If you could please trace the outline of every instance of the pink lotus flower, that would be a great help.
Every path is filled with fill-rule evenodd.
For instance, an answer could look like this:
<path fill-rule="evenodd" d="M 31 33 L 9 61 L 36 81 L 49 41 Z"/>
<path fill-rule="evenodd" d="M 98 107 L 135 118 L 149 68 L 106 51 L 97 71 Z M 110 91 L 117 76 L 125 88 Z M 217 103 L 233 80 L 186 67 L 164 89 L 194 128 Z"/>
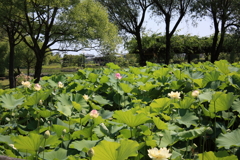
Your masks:
<path fill-rule="evenodd" d="M 199 97 L 197 96 L 201 93 L 197 90 L 194 90 L 192 93 L 193 98 L 194 97 Z"/>
<path fill-rule="evenodd" d="M 35 84 L 34 87 L 34 89 L 38 91 L 41 90 L 41 85 L 37 84 Z"/>
<path fill-rule="evenodd" d="M 90 117 L 92 118 L 96 118 L 100 115 L 99 114 L 97 110 L 92 110 L 90 113 Z"/>
<path fill-rule="evenodd" d="M 116 73 L 115 76 L 116 79 L 122 79 L 122 75 L 121 77 L 120 73 Z"/>

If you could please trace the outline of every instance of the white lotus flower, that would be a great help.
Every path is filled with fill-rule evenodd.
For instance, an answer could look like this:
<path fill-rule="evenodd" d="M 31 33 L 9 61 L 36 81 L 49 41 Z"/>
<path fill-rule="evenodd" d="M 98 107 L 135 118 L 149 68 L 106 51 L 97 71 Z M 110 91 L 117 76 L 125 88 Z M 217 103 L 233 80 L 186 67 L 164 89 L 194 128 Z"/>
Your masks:
<path fill-rule="evenodd" d="M 58 82 L 58 86 L 59 88 L 63 88 L 64 86 L 62 82 Z"/>
<path fill-rule="evenodd" d="M 158 148 L 153 148 L 148 150 L 148 155 L 151 159 L 156 160 L 166 160 L 173 154 L 169 153 L 169 151 L 165 146 L 164 148 L 160 148 L 160 150 L 156 149 Z"/>
<path fill-rule="evenodd" d="M 173 99 L 180 99 L 181 97 L 180 96 L 180 92 L 175 92 L 171 91 L 171 93 L 167 93 L 169 94 L 167 95 Z"/>
<path fill-rule="evenodd" d="M 26 82 L 22 81 L 21 83 L 24 87 L 29 88 L 31 87 L 31 83 L 28 81 L 24 81 Z"/>
<path fill-rule="evenodd" d="M 89 96 L 84 94 L 83 97 L 87 102 L 89 98 Z"/>

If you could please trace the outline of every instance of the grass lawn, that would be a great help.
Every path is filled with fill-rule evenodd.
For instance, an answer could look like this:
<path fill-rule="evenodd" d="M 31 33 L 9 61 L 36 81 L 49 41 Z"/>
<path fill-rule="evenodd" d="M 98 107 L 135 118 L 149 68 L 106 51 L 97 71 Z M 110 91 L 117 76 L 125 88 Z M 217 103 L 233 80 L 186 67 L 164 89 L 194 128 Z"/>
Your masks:
<path fill-rule="evenodd" d="M 0 80 L 0 89 L 5 89 L 9 88 L 9 80 L 7 79 L 3 80 Z"/>

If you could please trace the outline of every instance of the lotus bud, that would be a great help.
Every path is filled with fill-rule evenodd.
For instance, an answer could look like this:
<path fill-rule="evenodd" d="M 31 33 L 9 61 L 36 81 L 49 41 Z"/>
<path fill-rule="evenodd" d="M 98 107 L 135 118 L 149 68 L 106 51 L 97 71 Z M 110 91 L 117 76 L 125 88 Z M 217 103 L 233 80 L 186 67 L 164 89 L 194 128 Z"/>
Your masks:
<path fill-rule="evenodd" d="M 208 134 L 212 134 L 213 132 L 212 128 L 211 127 L 207 127 L 206 132 Z"/>
<path fill-rule="evenodd" d="M 62 134 L 63 135 L 65 135 L 67 131 L 65 130 L 67 129 L 63 129 Z"/>
<path fill-rule="evenodd" d="M 196 147 L 198 146 L 194 143 L 193 142 L 192 149 L 198 148 Z"/>
<path fill-rule="evenodd" d="M 50 133 L 48 129 L 46 132 L 45 130 L 44 137 L 46 139 L 48 139 L 50 135 Z"/>
<path fill-rule="evenodd" d="M 94 150 L 91 148 L 90 148 L 87 153 L 87 154 L 89 157 L 93 157 L 94 155 Z"/>
<path fill-rule="evenodd" d="M 43 100 L 39 100 L 39 105 L 43 105 Z"/>

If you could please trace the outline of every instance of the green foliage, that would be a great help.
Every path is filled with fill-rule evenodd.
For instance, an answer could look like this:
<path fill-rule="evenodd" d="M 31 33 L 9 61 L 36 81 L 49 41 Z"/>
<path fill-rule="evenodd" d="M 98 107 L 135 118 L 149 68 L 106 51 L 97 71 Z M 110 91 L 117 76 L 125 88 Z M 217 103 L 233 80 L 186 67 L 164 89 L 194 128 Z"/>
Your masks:
<path fill-rule="evenodd" d="M 78 159 L 90 159 L 107 159 L 112 160 L 137 159 L 149 159 L 147 149 L 167 147 L 172 155 L 170 159 L 195 159 L 199 158 L 210 159 L 235 159 L 238 154 L 239 143 L 239 107 L 240 101 L 239 97 L 238 78 L 239 64 L 229 64 L 224 61 L 220 61 L 213 64 L 209 63 L 165 65 L 154 64 L 150 62 L 144 67 L 121 68 L 113 63 L 108 63 L 106 68 L 78 70 L 75 74 L 61 75 L 54 75 L 50 77 L 43 77 L 39 84 L 41 88 L 38 92 L 30 81 L 31 87 L 27 88 L 21 85 L 14 89 L 0 90 L 0 135 L 1 153 L 8 156 L 29 159 L 33 157 L 41 159 Z M 176 91 L 181 95 L 177 98 L 172 95 Z M 122 78 L 116 79 L 115 74 L 120 73 Z M 48 129 L 50 136 L 44 136 Z M 224 69 L 227 65 L 228 69 Z"/>
<path fill-rule="evenodd" d="M 131 156 L 136 156 L 137 154 L 137 150 L 139 145 L 137 142 L 130 140 L 124 140 L 126 139 L 122 140 L 121 139 L 120 143 L 115 142 L 101 141 L 97 146 L 93 148 L 95 153 L 95 156 L 93 156 L 93 160 L 103 159 L 108 160 L 124 160 Z"/>

